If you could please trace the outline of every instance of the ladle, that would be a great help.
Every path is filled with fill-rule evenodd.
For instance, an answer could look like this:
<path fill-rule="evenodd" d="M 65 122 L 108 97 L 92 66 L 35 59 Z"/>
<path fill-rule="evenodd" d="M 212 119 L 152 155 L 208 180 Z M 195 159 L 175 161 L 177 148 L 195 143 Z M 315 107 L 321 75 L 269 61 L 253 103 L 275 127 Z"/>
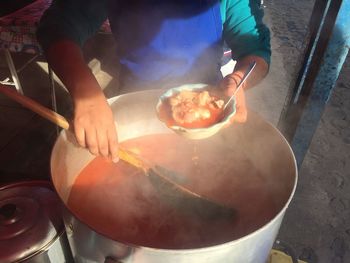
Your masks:
<path fill-rule="evenodd" d="M 166 197 L 166 200 L 182 211 L 206 219 L 223 219 L 230 220 L 234 219 L 235 209 L 223 205 L 193 192 L 183 186 L 178 184 L 167 176 L 165 174 L 171 175 L 174 172 L 160 166 L 154 165 L 146 161 L 139 156 L 119 146 L 119 158 L 124 161 L 144 171 L 160 194 Z M 68 130 L 70 126 L 68 121 L 61 115 L 43 106 L 31 99 L 20 94 L 14 90 L 6 87 L 0 84 L 0 92 L 4 94 L 22 105 L 62 128 Z"/>

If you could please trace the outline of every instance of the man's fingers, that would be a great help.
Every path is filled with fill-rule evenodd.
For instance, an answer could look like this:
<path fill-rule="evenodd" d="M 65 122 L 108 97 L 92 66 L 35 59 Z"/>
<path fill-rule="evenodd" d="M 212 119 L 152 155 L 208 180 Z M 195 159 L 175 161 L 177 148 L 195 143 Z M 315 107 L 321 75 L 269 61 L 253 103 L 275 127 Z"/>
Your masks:
<path fill-rule="evenodd" d="M 108 138 L 107 131 L 103 129 L 98 129 L 97 132 L 97 140 L 99 152 L 101 156 L 107 157 L 109 152 Z"/>
<path fill-rule="evenodd" d="M 86 146 L 85 136 L 85 132 L 83 128 L 84 127 L 82 127 L 78 125 L 74 125 L 74 130 L 77 141 L 80 146 L 85 148 Z"/>
<path fill-rule="evenodd" d="M 242 110 L 238 111 L 237 109 L 237 112 L 233 117 L 231 121 L 232 124 L 232 122 L 245 123 L 247 121 L 247 117 L 248 115 L 246 109 L 244 110 Z"/>
<path fill-rule="evenodd" d="M 243 89 L 239 90 L 236 96 L 237 96 L 236 113 L 234 116 L 232 121 L 235 122 L 242 123 L 246 122 L 248 113 L 247 114 L 247 110 L 245 96 Z"/>
<path fill-rule="evenodd" d="M 229 125 L 235 122 L 240 123 L 245 123 L 247 120 L 248 114 L 246 108 L 240 109 L 237 108 L 237 110 L 234 116 L 231 118 L 229 123 L 224 126 L 225 128 L 229 126 L 231 126 Z"/>
<path fill-rule="evenodd" d="M 220 87 L 224 92 L 226 96 L 231 96 L 235 90 L 236 86 L 236 84 L 231 78 L 225 77 L 225 79 L 221 82 Z"/>
<path fill-rule="evenodd" d="M 94 128 L 90 127 L 89 128 L 85 130 L 86 143 L 87 147 L 92 154 L 97 155 L 99 154 L 99 150 L 97 138 L 96 134 L 96 130 Z"/>
<path fill-rule="evenodd" d="M 75 131 L 77 140 L 80 146 L 87 147 L 90 152 L 95 155 L 101 155 L 105 157 L 111 156 L 112 161 L 115 162 L 119 161 L 118 154 L 118 146 L 117 135 L 116 130 L 111 128 L 107 131 L 103 130 L 96 130 L 90 126 L 85 129 L 81 128 L 76 128 Z"/>
<path fill-rule="evenodd" d="M 220 85 L 221 88 L 224 89 L 225 95 L 228 96 L 232 96 L 236 89 L 240 81 L 240 79 L 239 75 L 235 74 L 229 74 L 231 75 L 227 75 L 223 80 Z"/>
<path fill-rule="evenodd" d="M 108 138 L 109 151 L 112 161 L 116 163 L 119 159 L 118 154 L 118 146 L 117 133 L 115 127 L 109 129 L 107 134 Z"/>
<path fill-rule="evenodd" d="M 74 115 L 75 133 L 80 145 L 87 148 L 92 154 L 107 157 L 113 152 L 113 157 L 116 158 L 117 152 L 117 144 L 116 133 L 113 116 L 113 112 L 107 102 L 105 97 L 101 91 L 98 96 L 79 98 L 74 101 L 75 110 Z"/>

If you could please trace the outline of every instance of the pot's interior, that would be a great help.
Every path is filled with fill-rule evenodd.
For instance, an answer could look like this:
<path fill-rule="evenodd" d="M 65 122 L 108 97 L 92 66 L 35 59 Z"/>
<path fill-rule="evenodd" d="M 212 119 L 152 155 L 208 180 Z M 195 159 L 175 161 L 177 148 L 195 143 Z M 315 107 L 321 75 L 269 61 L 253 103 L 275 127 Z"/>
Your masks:
<path fill-rule="evenodd" d="M 162 248 L 195 248 L 213 245 L 233 240 L 251 233 L 271 221 L 284 207 L 293 191 L 295 182 L 296 170 L 293 154 L 284 139 L 273 127 L 251 112 L 245 125 L 234 124 L 209 139 L 193 141 L 182 138 L 168 130 L 156 117 L 155 107 L 160 91 L 148 91 L 120 96 L 112 105 L 118 127 L 118 136 L 124 147 L 138 151 L 145 158 L 180 174 L 179 180 L 193 190 L 236 209 L 238 214 L 230 221 L 220 220 L 206 221 L 188 214 L 184 214 L 168 204 L 146 177 L 132 168 L 122 163 L 115 165 L 100 158 L 95 159 L 85 150 L 75 147 L 63 132 L 55 145 L 52 156 L 52 178 L 57 191 L 68 208 L 82 221 L 98 232 L 112 239 L 138 245 Z"/>

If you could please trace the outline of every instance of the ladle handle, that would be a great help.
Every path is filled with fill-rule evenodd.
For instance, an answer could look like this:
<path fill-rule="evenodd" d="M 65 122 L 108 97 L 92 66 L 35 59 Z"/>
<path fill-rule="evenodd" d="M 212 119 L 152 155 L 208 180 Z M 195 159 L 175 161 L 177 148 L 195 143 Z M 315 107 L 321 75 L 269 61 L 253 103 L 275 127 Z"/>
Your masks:
<path fill-rule="evenodd" d="M 20 104 L 29 109 L 60 127 L 68 131 L 70 125 L 66 118 L 59 114 L 43 106 L 37 102 L 23 95 L 12 89 L 0 84 L 0 92 L 9 97 Z M 147 170 L 148 166 L 144 160 L 143 160 L 135 154 L 128 151 L 120 147 L 119 148 L 119 158 L 128 163 L 136 167 Z"/>
<path fill-rule="evenodd" d="M 13 89 L 12 89 L 0 84 L 0 92 L 9 97 L 23 106 L 31 110 L 46 119 L 66 130 L 69 129 L 69 124 L 67 120 L 61 115 L 45 107 L 33 100 L 25 96 L 24 96 Z"/>

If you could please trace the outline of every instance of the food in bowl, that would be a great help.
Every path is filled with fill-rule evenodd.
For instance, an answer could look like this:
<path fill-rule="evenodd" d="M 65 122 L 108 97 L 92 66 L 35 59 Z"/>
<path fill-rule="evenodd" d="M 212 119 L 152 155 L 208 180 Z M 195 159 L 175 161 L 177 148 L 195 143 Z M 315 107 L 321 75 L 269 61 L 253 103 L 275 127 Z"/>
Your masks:
<path fill-rule="evenodd" d="M 224 101 L 216 96 L 212 95 L 206 90 L 195 91 L 189 90 L 182 90 L 175 93 L 171 96 L 164 100 L 162 105 L 164 112 L 167 112 L 167 124 L 170 126 L 177 125 L 186 128 L 205 128 L 210 126 L 218 122 L 222 117 Z"/>
<path fill-rule="evenodd" d="M 179 135 L 188 139 L 195 140 L 201 140 L 212 136 L 219 132 L 224 127 L 229 124 L 236 111 L 236 105 L 235 98 L 225 109 L 225 106 L 221 106 L 219 101 L 221 96 L 215 94 L 220 94 L 220 91 L 206 84 L 199 83 L 197 84 L 187 84 L 169 89 L 161 95 L 156 106 L 156 111 L 158 119 L 167 125 L 172 130 Z M 198 114 L 197 112 L 198 120 L 197 118 L 192 122 L 179 121 L 180 123 L 175 121 L 172 112 L 172 107 L 170 103 L 170 98 L 175 98 L 181 91 L 189 91 L 198 94 L 203 91 L 208 91 L 210 97 L 214 99 L 217 103 L 217 105 L 213 105 L 213 101 L 209 101 L 203 108 L 209 108 L 210 114 L 209 118 L 199 118 Z M 201 117 L 208 117 L 202 113 Z"/>

